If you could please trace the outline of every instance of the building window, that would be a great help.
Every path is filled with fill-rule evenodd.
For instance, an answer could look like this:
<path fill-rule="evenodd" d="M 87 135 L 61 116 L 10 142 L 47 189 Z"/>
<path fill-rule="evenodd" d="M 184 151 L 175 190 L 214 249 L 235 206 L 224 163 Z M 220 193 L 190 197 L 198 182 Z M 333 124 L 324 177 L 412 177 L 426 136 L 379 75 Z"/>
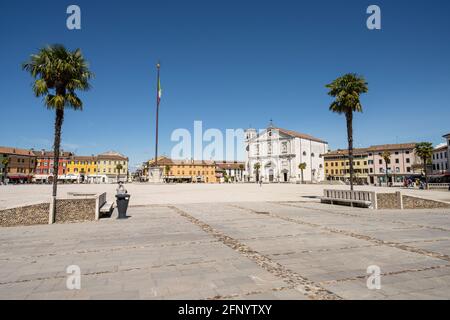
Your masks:
<path fill-rule="evenodd" d="M 410 158 L 406 158 L 406 163 L 410 164 L 408 163 L 410 163 Z"/>
<path fill-rule="evenodd" d="M 286 154 L 287 152 L 287 142 L 283 142 L 282 145 L 282 153 Z"/>

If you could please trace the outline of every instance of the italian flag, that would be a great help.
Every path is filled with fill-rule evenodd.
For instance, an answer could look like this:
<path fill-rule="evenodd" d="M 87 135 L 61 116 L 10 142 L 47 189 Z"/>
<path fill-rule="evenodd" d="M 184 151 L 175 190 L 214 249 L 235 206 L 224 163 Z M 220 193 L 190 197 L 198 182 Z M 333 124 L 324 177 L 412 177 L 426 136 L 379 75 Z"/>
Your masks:
<path fill-rule="evenodd" d="M 157 102 L 158 106 L 159 106 L 162 95 L 162 90 L 159 76 L 158 78 L 158 82 L 157 87 L 158 85 L 157 92 Z"/>

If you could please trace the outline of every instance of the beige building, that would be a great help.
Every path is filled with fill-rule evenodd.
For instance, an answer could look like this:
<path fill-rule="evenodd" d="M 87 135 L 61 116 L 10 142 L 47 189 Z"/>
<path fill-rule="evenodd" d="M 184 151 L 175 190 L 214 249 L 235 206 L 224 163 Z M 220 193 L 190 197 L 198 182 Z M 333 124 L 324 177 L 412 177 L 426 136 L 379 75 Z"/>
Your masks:
<path fill-rule="evenodd" d="M 175 160 L 165 157 L 158 157 L 158 165 L 163 171 L 163 178 L 165 182 L 176 182 L 180 183 L 184 182 L 189 183 L 213 183 L 218 182 L 218 178 L 216 175 L 216 163 L 213 161 L 187 160 Z M 151 167 L 154 166 L 154 159 L 148 161 L 147 167 Z"/>
<path fill-rule="evenodd" d="M 100 182 L 105 183 L 113 183 L 118 182 L 118 178 L 121 181 L 127 181 L 129 176 L 129 170 L 128 166 L 129 164 L 129 160 L 126 156 L 114 151 L 110 151 L 97 155 L 97 177 L 95 177 L 94 181 L 100 179 Z M 122 167 L 119 171 L 119 164 Z"/>
<path fill-rule="evenodd" d="M 323 155 L 325 166 L 325 176 L 327 180 L 347 182 L 350 180 L 350 166 L 348 154 L 348 150 L 341 150 L 339 149 Z M 353 150 L 354 181 L 358 184 L 367 184 L 369 175 L 368 156 L 367 149 L 358 148 Z"/>

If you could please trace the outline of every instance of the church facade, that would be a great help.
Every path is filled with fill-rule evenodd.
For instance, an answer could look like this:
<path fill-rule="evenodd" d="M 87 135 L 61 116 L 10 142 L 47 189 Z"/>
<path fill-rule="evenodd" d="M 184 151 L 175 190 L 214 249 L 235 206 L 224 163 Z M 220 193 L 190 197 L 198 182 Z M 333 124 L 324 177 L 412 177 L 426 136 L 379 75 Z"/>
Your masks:
<path fill-rule="evenodd" d="M 294 131 L 270 126 L 268 128 L 259 132 L 255 129 L 248 129 L 245 131 L 246 159 L 245 163 L 246 169 L 246 180 L 252 182 L 260 181 L 269 183 L 274 182 L 295 182 L 316 183 L 325 180 L 324 167 L 324 160 L 322 155 L 328 153 L 328 143 L 320 139 Z M 303 173 L 299 167 L 300 163 L 304 166 Z"/>

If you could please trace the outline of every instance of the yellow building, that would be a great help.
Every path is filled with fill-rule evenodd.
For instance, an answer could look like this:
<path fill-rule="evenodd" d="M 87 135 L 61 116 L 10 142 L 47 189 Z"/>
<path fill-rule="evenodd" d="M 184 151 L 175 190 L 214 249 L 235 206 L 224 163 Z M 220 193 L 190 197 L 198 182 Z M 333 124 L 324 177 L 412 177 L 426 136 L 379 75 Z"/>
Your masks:
<path fill-rule="evenodd" d="M 181 182 L 194 183 L 215 183 L 219 181 L 216 175 L 216 163 L 212 161 L 184 160 L 173 160 L 166 157 L 158 157 L 158 166 L 162 169 L 165 182 L 176 182 L 183 183 Z M 148 161 L 148 167 L 154 166 L 154 159 Z"/>
<path fill-rule="evenodd" d="M 325 166 L 325 176 L 327 180 L 336 181 L 341 181 L 345 182 L 350 180 L 350 165 L 348 157 L 348 150 L 336 150 L 323 155 Z M 363 184 L 367 184 L 369 175 L 368 154 L 367 149 L 354 149 L 354 157 L 353 161 L 354 171 L 354 178 L 356 183 Z"/>
<path fill-rule="evenodd" d="M 129 163 L 129 159 L 125 156 L 117 152 L 110 151 L 98 155 L 97 157 L 98 167 L 98 175 L 106 179 L 102 182 L 107 182 L 112 183 L 117 182 L 118 178 L 121 181 L 127 181 L 129 174 L 129 169 L 128 167 Z M 119 172 L 118 166 L 120 165 L 122 167 Z"/>
<path fill-rule="evenodd" d="M 74 176 L 78 176 L 78 181 L 83 182 L 91 175 L 97 175 L 97 156 L 73 156 L 67 165 L 67 175 Z"/>

